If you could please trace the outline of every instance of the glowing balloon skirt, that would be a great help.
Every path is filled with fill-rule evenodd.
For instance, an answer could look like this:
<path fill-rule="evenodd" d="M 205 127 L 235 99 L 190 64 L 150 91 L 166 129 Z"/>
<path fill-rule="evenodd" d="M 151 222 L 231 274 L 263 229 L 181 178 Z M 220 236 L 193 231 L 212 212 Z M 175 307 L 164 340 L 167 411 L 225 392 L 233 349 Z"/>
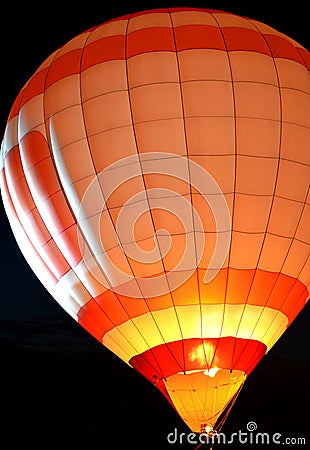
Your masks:
<path fill-rule="evenodd" d="M 66 311 L 96 338 L 158 387 L 193 431 L 213 430 L 232 403 L 248 375 L 287 328 L 306 303 L 309 295 L 309 150 L 310 134 L 308 52 L 296 42 L 262 23 L 219 11 L 174 8 L 150 11 L 118 18 L 80 34 L 49 57 L 40 67 L 19 94 L 10 113 L 1 148 L 1 190 L 4 204 L 16 239 L 27 261 L 43 284 Z"/>

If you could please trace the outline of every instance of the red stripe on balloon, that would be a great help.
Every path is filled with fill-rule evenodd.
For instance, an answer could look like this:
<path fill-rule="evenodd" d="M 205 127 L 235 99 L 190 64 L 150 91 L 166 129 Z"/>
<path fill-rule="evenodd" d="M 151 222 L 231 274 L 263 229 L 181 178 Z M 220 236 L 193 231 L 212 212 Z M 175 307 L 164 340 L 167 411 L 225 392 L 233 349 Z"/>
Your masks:
<path fill-rule="evenodd" d="M 283 58 L 293 60 L 300 63 L 304 65 L 304 62 L 296 47 L 286 38 L 283 38 L 280 36 L 264 34 L 266 40 L 271 51 L 273 58 Z"/>
<path fill-rule="evenodd" d="M 82 49 L 77 49 L 68 52 L 54 60 L 50 67 L 46 81 L 45 90 L 50 86 L 57 81 L 69 76 L 80 73 L 81 57 L 82 53 Z"/>
<path fill-rule="evenodd" d="M 210 367 L 217 367 L 221 369 L 240 370 L 248 374 L 250 373 L 266 353 L 266 346 L 261 342 L 254 340 L 230 337 L 202 339 L 196 338 L 177 341 L 164 344 L 155 347 L 131 358 L 129 362 L 135 369 L 149 380 L 154 383 L 163 377 L 166 378 L 180 372 L 180 366 L 183 371 L 206 370 L 208 367 L 206 363 L 202 364 L 198 358 L 194 358 L 195 350 L 201 346 L 211 346 L 215 351 Z M 160 366 L 160 371 L 156 368 Z"/>
<path fill-rule="evenodd" d="M 201 48 L 199 49 L 212 49 L 225 50 L 225 45 L 220 29 L 217 27 L 209 25 L 201 25 L 188 25 L 180 26 L 175 28 L 176 46 L 178 51 Z"/>
<path fill-rule="evenodd" d="M 149 298 L 144 301 L 122 295 L 116 294 L 108 290 L 94 298 L 105 310 L 113 323 L 119 325 L 130 319 L 140 316 L 150 311 L 162 310 L 174 306 L 188 305 L 186 300 L 193 291 L 192 282 L 196 283 L 198 275 L 200 289 L 197 295 L 197 303 L 213 305 L 220 304 L 252 305 L 271 308 L 286 315 L 290 324 L 296 315 L 296 304 L 300 311 L 307 301 L 308 290 L 304 283 L 297 279 L 281 273 L 267 271 L 260 269 L 249 269 L 223 268 L 212 281 L 206 284 L 204 282 L 205 269 L 197 269 L 189 279 L 181 286 L 173 291 L 171 296 Z M 130 292 L 130 283 L 135 284 L 134 278 L 128 284 L 128 292 Z"/>
<path fill-rule="evenodd" d="M 82 60 L 81 71 L 85 70 L 90 67 L 103 62 L 115 60 L 125 60 L 125 36 L 119 35 L 115 36 L 110 36 L 99 39 L 91 43 L 85 47 Z"/>
<path fill-rule="evenodd" d="M 154 28 L 147 28 L 135 31 L 128 34 L 127 41 L 127 58 L 129 58 L 142 53 L 150 52 L 171 51 L 175 50 L 173 34 L 171 28 L 163 27 Z"/>

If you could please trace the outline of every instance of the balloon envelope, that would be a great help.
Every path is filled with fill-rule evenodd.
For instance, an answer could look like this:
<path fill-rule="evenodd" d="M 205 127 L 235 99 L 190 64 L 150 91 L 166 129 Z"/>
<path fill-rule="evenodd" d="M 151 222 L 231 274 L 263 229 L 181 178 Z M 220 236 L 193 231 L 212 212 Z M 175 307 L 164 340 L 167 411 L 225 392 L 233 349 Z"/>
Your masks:
<path fill-rule="evenodd" d="M 22 89 L 10 113 L 1 148 L 1 190 L 4 204 L 16 239 L 26 259 L 40 280 L 64 309 L 98 340 L 157 386 L 174 406 L 191 429 L 197 432 L 214 429 L 251 371 L 287 328 L 305 304 L 309 295 L 309 95 L 308 52 L 295 41 L 260 22 L 220 11 L 182 8 L 147 11 L 118 18 L 80 34 L 50 56 Z"/>

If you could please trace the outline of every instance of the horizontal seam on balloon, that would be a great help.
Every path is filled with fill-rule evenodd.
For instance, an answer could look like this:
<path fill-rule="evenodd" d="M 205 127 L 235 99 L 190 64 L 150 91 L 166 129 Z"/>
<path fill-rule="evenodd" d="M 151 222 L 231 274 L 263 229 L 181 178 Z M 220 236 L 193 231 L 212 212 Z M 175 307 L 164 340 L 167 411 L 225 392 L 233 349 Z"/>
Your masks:
<path fill-rule="evenodd" d="M 248 197 L 260 197 L 258 198 L 267 197 L 273 197 L 272 193 L 265 194 L 253 193 L 247 193 L 240 191 L 227 191 L 222 193 L 225 195 L 230 195 L 235 193 L 241 195 Z M 301 200 L 280 195 L 276 194 L 274 197 L 298 203 L 304 203 L 304 200 Z M 94 175 L 92 174 L 75 180 L 73 183 L 67 184 L 67 186 L 73 186 L 77 183 L 90 177 Z M 202 196 L 206 195 L 211 196 L 216 196 L 221 194 L 204 192 L 203 194 L 199 193 L 193 193 L 193 195 L 198 196 Z M 101 212 L 109 209 L 114 210 L 119 208 L 123 206 L 123 204 L 119 204 L 121 205 L 111 206 L 112 207 L 107 206 L 106 208 L 102 207 Z M 173 198 L 174 196 L 164 196 L 166 197 L 157 197 L 152 200 L 158 200 L 168 198 Z M 99 213 L 97 212 L 86 217 L 88 218 L 95 217 Z M 180 194 L 182 193 L 177 193 L 175 196 L 187 196 L 189 193 Z M 55 193 L 60 191 L 58 190 L 52 194 L 42 200 L 44 201 Z M 140 203 L 139 199 L 137 202 L 132 202 L 131 205 L 135 203 Z M 300 163 L 306 167 L 308 167 L 308 165 Z M 107 204 L 108 199 L 105 203 Z"/>
<path fill-rule="evenodd" d="M 98 65 L 103 64 L 106 62 L 115 61 L 128 61 L 138 56 L 146 54 L 167 52 L 170 53 L 175 54 L 175 50 L 169 50 L 163 49 L 165 50 L 154 50 L 144 51 L 131 56 L 126 59 L 124 58 L 116 58 L 104 60 L 100 61 L 88 66 L 79 72 L 74 72 L 58 79 L 49 84 L 48 87 L 49 88 L 62 79 L 67 78 L 73 75 L 79 75 L 88 70 Z M 217 48 L 197 47 L 192 48 L 188 48 L 176 51 L 180 53 L 187 51 L 198 50 L 217 51 L 222 52 L 226 54 L 226 51 L 222 49 Z M 230 50 L 229 53 L 242 52 L 240 53 L 246 52 L 262 54 L 265 54 L 267 57 L 272 58 L 272 56 L 262 52 L 248 50 L 246 49 L 244 50 Z M 292 61 L 289 57 L 280 56 L 282 57 L 274 57 L 275 60 L 282 59 Z M 307 68 L 304 64 L 299 61 L 293 60 L 296 63 L 303 67 L 307 70 Z M 254 81 L 248 80 L 244 80 L 246 82 L 264 84 L 264 82 Z M 266 82 L 266 84 L 270 84 L 276 86 L 276 84 Z M 24 104 L 27 104 L 29 100 L 34 97 L 32 97 Z M 230 82 L 230 80 L 222 80 L 225 81 Z M 215 81 L 221 81 L 220 79 Z M 284 85 L 279 87 L 285 87 Z M 238 80 L 242 82 L 243 80 Z"/>
<path fill-rule="evenodd" d="M 230 195 L 235 193 L 247 197 L 260 197 L 258 198 L 267 197 L 273 197 L 272 193 L 265 194 L 253 193 L 244 192 L 236 190 L 237 191 L 227 191 L 222 193 L 225 195 Z M 304 200 L 301 200 L 280 195 L 276 194 L 274 197 L 283 199 L 298 203 L 304 203 Z M 73 186 L 77 183 L 90 177 L 93 176 L 94 173 L 78 179 L 73 182 L 66 186 Z M 56 193 L 63 191 L 59 188 L 58 190 L 40 200 L 40 203 L 45 201 Z M 117 209 L 123 206 L 123 205 L 118 205 L 110 207 L 102 208 L 100 212 L 108 209 L 113 210 Z M 216 194 L 205 192 L 203 194 L 199 193 L 194 193 L 195 196 L 207 195 L 210 196 L 216 196 L 220 194 Z M 172 198 L 175 196 L 171 195 L 173 196 L 157 197 L 150 200 L 158 200 L 168 198 Z M 176 193 L 175 197 L 176 196 L 186 196 L 190 193 Z M 97 212 L 86 217 L 88 218 L 95 217 L 99 213 Z M 308 165 L 303 163 L 298 163 L 303 166 L 308 167 Z M 135 203 L 140 203 L 139 199 L 137 202 L 132 202 L 131 205 Z M 22 178 L 26 178 L 21 176 L 17 181 L 17 182 Z M 28 211 L 31 212 L 34 208 Z M 273 157 L 269 159 L 274 159 Z"/>
<path fill-rule="evenodd" d="M 224 234 L 228 233 L 228 232 L 251 236 L 259 236 L 265 234 L 265 228 L 260 231 L 250 231 L 240 230 L 235 228 L 233 229 L 228 229 L 220 232 L 216 231 L 195 231 L 196 234 L 203 235 L 211 235 L 209 236 Z M 299 238 L 288 235 L 280 234 L 268 231 L 266 235 L 279 237 L 285 239 L 289 241 L 296 241 L 309 246 L 309 243 Z M 153 233 L 152 235 L 139 239 L 133 241 L 123 242 L 124 245 L 137 244 L 142 243 L 149 240 L 154 238 Z M 170 233 L 170 236 L 175 237 L 187 236 L 194 234 L 194 231 L 190 231 L 185 233 Z M 103 252 L 106 253 L 119 248 L 119 245 L 115 245 L 107 248 L 102 247 Z M 55 237 L 60 235 L 75 224 L 71 224 L 71 225 L 65 228 L 60 232 L 52 236 L 56 236 Z M 203 266 L 199 266 L 199 268 L 206 268 Z M 54 240 L 54 237 L 50 238 Z"/>
<path fill-rule="evenodd" d="M 264 121 L 280 122 L 280 120 L 276 118 L 270 117 L 251 116 L 241 115 L 208 115 L 192 115 L 180 116 L 182 115 L 160 118 L 156 118 L 139 121 L 135 121 L 136 126 L 137 125 L 145 123 L 158 122 L 172 120 L 188 119 L 197 118 L 202 118 L 206 119 L 211 118 L 226 118 L 238 120 L 239 119 L 266 120 Z M 104 129 L 100 131 L 96 131 L 95 133 L 89 134 L 89 137 L 95 136 L 99 134 L 119 129 L 126 128 L 130 128 L 131 124 L 129 122 L 126 124 L 110 128 Z M 282 120 L 282 123 L 292 124 L 303 128 L 310 129 L 310 126 L 291 121 L 286 120 Z M 75 140 L 63 146 L 59 147 L 60 149 L 79 141 L 85 140 L 85 136 L 83 138 Z M 67 109 L 71 109 L 71 107 L 67 107 L 60 110 L 49 116 L 50 118 Z M 44 123 L 40 123 L 31 128 L 25 132 L 23 136 L 35 129 L 40 125 Z M 72 106 L 79 106 L 82 104 L 76 104 Z"/>
<path fill-rule="evenodd" d="M 199 82 L 210 83 L 216 82 L 217 83 L 226 83 L 231 85 L 231 80 L 221 79 L 196 79 L 192 80 L 182 80 L 180 85 Z M 129 89 L 131 91 L 133 90 L 150 86 L 163 85 L 171 84 L 172 85 L 179 85 L 179 82 L 175 81 L 160 81 L 156 82 L 152 82 L 143 84 L 136 85 Z M 112 94 L 120 92 L 126 93 L 128 89 L 114 89 L 116 90 L 109 91 L 95 95 L 86 99 L 81 102 L 85 104 L 93 99 L 103 97 Z M 264 85 L 278 87 L 276 84 L 265 82 L 245 80 L 233 80 L 234 84 L 243 83 L 241 84 Z M 283 90 L 294 91 L 302 93 L 308 96 L 310 93 L 304 90 L 289 86 L 279 86 Z M 49 118 L 52 117 L 60 112 L 73 107 L 81 105 L 81 103 L 73 103 L 69 105 L 56 111 L 49 115 Z M 44 93 L 37 94 L 29 99 L 22 107 L 21 110 L 31 101 L 38 96 L 43 94 Z M 73 76 L 78 75 L 82 75 L 83 72 L 78 72 Z M 74 74 L 72 74 L 63 78 L 68 78 Z M 43 122 L 36 125 L 37 126 L 44 123 Z M 12 117 L 11 120 L 18 115 L 17 113 L 16 116 Z M 268 120 L 268 117 L 263 119 Z"/>

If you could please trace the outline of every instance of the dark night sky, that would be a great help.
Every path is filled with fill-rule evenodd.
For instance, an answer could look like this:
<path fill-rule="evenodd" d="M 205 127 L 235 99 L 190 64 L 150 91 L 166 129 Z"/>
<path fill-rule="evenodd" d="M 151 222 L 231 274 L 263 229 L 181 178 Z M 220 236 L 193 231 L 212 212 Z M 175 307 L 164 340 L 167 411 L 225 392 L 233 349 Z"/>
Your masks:
<path fill-rule="evenodd" d="M 72 444 L 81 443 L 84 438 L 88 440 L 87 450 L 111 448 L 160 449 L 180 447 L 166 444 L 166 435 L 176 427 L 181 431 L 189 432 L 159 392 L 92 338 L 71 319 L 49 295 L 28 267 L 15 242 L 0 201 L 0 240 L 1 262 L 0 337 L 2 393 L 0 399 L 0 437 L 8 435 L 11 442 L 20 443 L 44 450 L 47 442 L 63 443 L 70 439 Z M 309 35 L 308 20 L 304 2 L 273 2 L 270 9 L 270 1 L 251 2 L 229 1 L 129 1 L 113 0 L 109 2 L 87 1 L 83 3 L 73 2 L 71 8 L 61 3 L 22 2 L 18 7 L 12 2 L 2 7 L 1 40 L 2 81 L 0 127 L 3 133 L 11 106 L 20 89 L 38 67 L 53 51 L 84 30 L 120 15 L 158 7 L 189 6 L 213 8 L 232 12 L 259 20 L 283 32 L 309 48 Z M 260 431 L 278 432 L 290 436 L 305 436 L 309 426 L 302 412 L 309 407 L 310 341 L 309 322 L 310 310 L 309 304 L 249 378 L 232 411 L 226 429 L 237 430 L 251 420 L 257 421 Z M 184 444 L 180 448 L 195 448 Z M 282 5 L 277 10 L 273 3 Z"/>

